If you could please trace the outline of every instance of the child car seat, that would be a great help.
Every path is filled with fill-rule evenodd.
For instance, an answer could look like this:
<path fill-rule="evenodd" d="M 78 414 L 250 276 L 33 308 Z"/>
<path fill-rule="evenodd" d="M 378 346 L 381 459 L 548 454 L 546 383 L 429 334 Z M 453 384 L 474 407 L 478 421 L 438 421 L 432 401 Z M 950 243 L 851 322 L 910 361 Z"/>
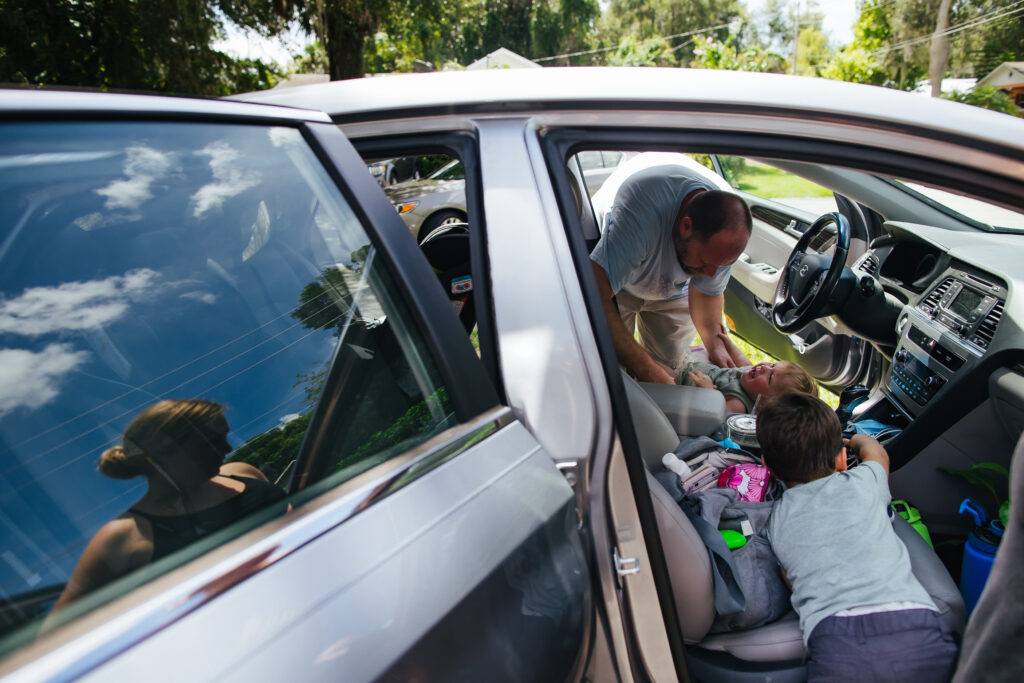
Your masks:
<path fill-rule="evenodd" d="M 470 257 L 469 226 L 465 223 L 452 223 L 440 226 L 428 234 L 421 243 L 421 249 L 437 275 L 446 293 L 453 304 L 467 334 L 471 332 L 476 323 Z"/>

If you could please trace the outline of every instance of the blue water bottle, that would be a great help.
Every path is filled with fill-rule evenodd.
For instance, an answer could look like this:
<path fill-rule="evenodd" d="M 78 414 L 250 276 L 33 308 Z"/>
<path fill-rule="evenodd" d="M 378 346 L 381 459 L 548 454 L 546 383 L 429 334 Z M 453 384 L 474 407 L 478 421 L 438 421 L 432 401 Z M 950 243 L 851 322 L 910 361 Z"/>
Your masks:
<path fill-rule="evenodd" d="M 984 510 L 968 497 L 961 503 L 959 512 L 968 514 L 974 519 L 975 527 L 970 533 L 965 545 L 960 582 L 960 590 L 969 616 L 977 603 L 987 580 L 1004 530 L 1000 520 L 993 520 L 987 524 Z"/>

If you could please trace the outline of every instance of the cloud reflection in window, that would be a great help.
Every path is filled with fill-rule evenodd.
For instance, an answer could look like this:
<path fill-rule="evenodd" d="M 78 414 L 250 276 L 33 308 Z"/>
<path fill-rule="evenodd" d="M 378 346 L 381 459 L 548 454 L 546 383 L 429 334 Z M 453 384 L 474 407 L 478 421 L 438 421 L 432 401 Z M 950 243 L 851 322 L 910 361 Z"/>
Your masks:
<path fill-rule="evenodd" d="M 166 175 L 172 165 L 174 155 L 168 152 L 164 152 L 142 145 L 128 147 L 125 151 L 125 162 L 123 170 L 126 178 L 113 181 L 107 186 L 95 191 L 100 195 L 106 197 L 105 208 L 113 210 L 136 210 L 146 201 L 153 197 L 152 186 Z"/>
<path fill-rule="evenodd" d="M 189 198 L 194 202 L 193 217 L 200 218 L 210 210 L 219 209 L 227 199 L 231 199 L 261 182 L 261 175 L 250 168 L 240 152 L 225 141 L 219 141 L 208 145 L 193 154 L 209 157 L 209 165 L 215 181 L 203 186 Z"/>
<path fill-rule="evenodd" d="M 130 303 L 146 294 L 159 278 L 159 274 L 154 270 L 143 268 L 130 271 L 122 276 L 113 276 L 100 280 L 64 283 L 55 287 L 38 287 L 26 289 L 20 296 L 5 300 L 0 299 L 0 333 L 10 333 L 31 336 L 67 331 L 87 330 L 110 323 L 124 315 Z"/>
<path fill-rule="evenodd" d="M 84 351 L 76 351 L 68 344 L 50 344 L 39 352 L 21 349 L 0 349 L 0 416 L 10 411 L 21 407 L 36 409 L 53 400 L 58 394 L 58 387 L 63 376 L 85 362 L 89 354 Z"/>

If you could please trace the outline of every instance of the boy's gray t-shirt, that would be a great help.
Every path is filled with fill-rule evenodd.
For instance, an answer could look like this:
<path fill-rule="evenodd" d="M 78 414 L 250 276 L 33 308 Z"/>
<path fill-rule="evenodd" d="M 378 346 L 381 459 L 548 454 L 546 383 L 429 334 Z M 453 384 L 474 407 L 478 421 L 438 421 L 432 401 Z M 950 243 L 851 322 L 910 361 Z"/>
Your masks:
<path fill-rule="evenodd" d="M 799 617 L 805 643 L 820 620 L 844 610 L 900 602 L 913 602 L 936 609 L 929 595 L 913 575 L 908 552 L 892 528 L 886 509 L 891 499 L 885 470 L 876 462 L 867 462 L 849 470 L 789 488 L 775 505 L 768 523 L 768 535 L 777 558 L 793 585 L 792 604 Z"/>

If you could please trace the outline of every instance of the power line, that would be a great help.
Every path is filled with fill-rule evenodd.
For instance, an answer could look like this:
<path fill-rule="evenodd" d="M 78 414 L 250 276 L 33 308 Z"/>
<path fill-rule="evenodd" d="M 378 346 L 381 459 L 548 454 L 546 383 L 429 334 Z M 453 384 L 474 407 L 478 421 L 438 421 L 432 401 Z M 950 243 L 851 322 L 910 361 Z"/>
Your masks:
<path fill-rule="evenodd" d="M 1005 8 L 1001 8 L 967 21 L 944 31 L 938 36 L 949 36 L 973 28 L 997 21 L 1004 21 L 1024 12 L 1024 0 L 1019 0 L 1015 3 Z M 932 40 L 937 36 L 933 33 L 913 38 L 891 45 L 865 52 L 866 56 L 875 56 L 884 54 Z M 809 65 L 813 68 L 825 66 L 825 62 Z M 828 55 L 816 55 L 815 58 L 825 57 Z"/>
<path fill-rule="evenodd" d="M 688 36 L 695 36 L 702 33 L 709 33 L 723 29 L 728 29 L 732 22 L 698 30 L 674 34 L 670 36 L 656 36 L 652 38 L 646 38 L 639 42 L 646 43 L 655 40 L 674 40 L 677 38 L 684 38 Z M 570 57 L 577 57 L 587 54 L 597 54 L 601 52 L 610 52 L 623 46 L 622 44 L 611 47 L 601 47 L 591 50 L 582 50 L 578 52 L 569 52 L 548 57 L 539 57 L 533 61 L 551 61 L 555 59 L 564 59 Z M 673 48 L 674 50 L 686 45 L 686 42 Z"/>

